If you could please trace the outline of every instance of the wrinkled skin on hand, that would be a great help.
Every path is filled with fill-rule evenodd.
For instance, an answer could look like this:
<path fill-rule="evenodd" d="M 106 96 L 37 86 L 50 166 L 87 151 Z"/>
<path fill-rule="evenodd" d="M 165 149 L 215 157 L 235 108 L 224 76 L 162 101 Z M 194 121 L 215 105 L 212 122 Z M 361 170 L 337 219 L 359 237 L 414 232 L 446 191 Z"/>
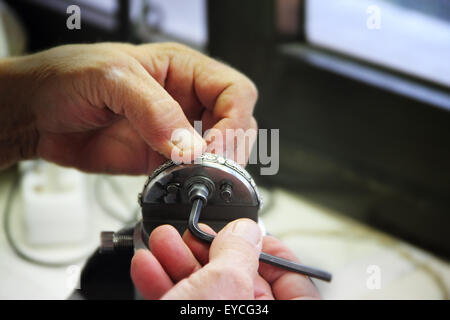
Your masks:
<path fill-rule="evenodd" d="M 256 129 L 257 125 L 252 113 L 257 99 L 257 90 L 250 80 L 237 71 L 188 47 L 172 43 L 136 45 L 113 43 L 70 45 L 58 47 L 28 56 L 0 60 L 0 169 L 21 160 L 39 157 L 63 165 L 90 172 L 137 174 L 148 174 L 174 151 L 192 159 L 204 151 L 216 151 L 214 139 L 207 135 L 204 139 L 192 129 L 193 120 L 202 120 L 203 130 L 213 128 L 224 133 L 226 129 Z M 259 263 L 258 258 L 261 249 L 270 254 L 293 260 L 297 259 L 282 243 L 271 237 L 262 237 L 257 225 L 247 219 L 240 219 L 229 224 L 217 235 L 210 248 L 196 239 L 187 231 L 182 238 L 172 226 L 161 226 L 153 231 L 149 245 L 152 251 L 138 250 L 132 261 L 131 274 L 135 284 L 146 299 L 290 299 L 319 298 L 319 293 L 307 277 Z M 183 128 L 191 132 L 192 140 L 172 140 L 172 131 Z M 202 226 L 205 232 L 213 233 L 212 229 Z M 229 145 L 226 135 L 221 145 Z"/>
<path fill-rule="evenodd" d="M 263 263 L 259 263 L 258 258 L 261 251 L 293 261 L 298 261 L 294 254 L 283 244 L 275 238 L 270 236 L 263 237 L 258 225 L 250 219 L 239 219 L 230 223 L 217 234 L 210 247 L 196 238 L 187 229 L 182 238 L 173 226 L 167 225 L 160 226 L 153 231 L 149 240 L 150 251 L 142 249 L 138 250 L 133 258 L 131 266 L 131 276 L 137 288 L 146 299 L 225 299 L 229 300 L 244 299 L 256 300 L 275 299 L 321 299 L 317 289 L 308 277 Z M 205 225 L 199 225 L 202 230 L 211 234 L 216 234 L 211 228 Z"/>
<path fill-rule="evenodd" d="M 0 166 L 6 166 L 19 160 L 37 156 L 62 165 L 75 167 L 84 171 L 133 174 L 148 174 L 166 158 L 170 158 L 172 149 L 193 159 L 207 148 L 205 141 L 192 128 L 193 120 L 203 120 L 203 129 L 216 128 L 221 131 L 236 128 L 248 129 L 258 127 L 252 114 L 257 97 L 257 90 L 251 81 L 239 72 L 186 46 L 174 43 L 136 45 L 116 43 L 102 43 L 86 45 L 70 45 L 58 47 L 32 55 L 0 61 L 0 95 L 5 98 L 0 104 L 0 126 L 0 149 L 5 150 L 0 160 Z M 193 134 L 192 143 L 170 140 L 173 129 L 186 128 Z"/>

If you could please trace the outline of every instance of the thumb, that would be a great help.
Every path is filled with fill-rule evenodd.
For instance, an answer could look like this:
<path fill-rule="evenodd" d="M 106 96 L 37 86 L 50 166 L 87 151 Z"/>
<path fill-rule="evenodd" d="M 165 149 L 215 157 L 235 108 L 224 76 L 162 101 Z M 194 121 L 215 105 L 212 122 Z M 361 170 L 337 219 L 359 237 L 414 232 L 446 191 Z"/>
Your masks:
<path fill-rule="evenodd" d="M 180 282 L 162 298 L 166 299 L 254 299 L 254 281 L 257 274 L 259 263 L 259 256 L 262 246 L 262 234 L 258 225 L 253 221 L 249 219 L 239 219 L 230 223 L 218 233 L 210 248 L 210 261 L 206 266 L 193 274 L 188 278 Z"/>
<path fill-rule="evenodd" d="M 262 234 L 260 228 L 253 220 L 247 219 L 239 219 L 230 223 L 222 230 L 218 233 L 211 246 L 209 256 L 211 264 L 215 265 L 226 266 L 230 265 L 234 268 L 239 269 L 249 275 L 256 275 L 259 263 L 258 260 L 262 245 Z"/>

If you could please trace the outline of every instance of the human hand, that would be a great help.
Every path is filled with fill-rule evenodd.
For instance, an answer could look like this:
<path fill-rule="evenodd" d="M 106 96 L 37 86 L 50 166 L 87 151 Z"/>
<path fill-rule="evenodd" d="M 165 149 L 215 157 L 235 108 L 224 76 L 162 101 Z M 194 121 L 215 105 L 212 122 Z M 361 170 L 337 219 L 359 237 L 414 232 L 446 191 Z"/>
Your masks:
<path fill-rule="evenodd" d="M 153 231 L 149 240 L 150 251 L 142 249 L 138 250 L 132 260 L 131 267 L 131 275 L 135 285 L 145 299 L 229 299 L 233 300 L 242 299 L 321 299 L 318 291 L 308 277 L 263 263 L 259 263 L 258 259 L 261 249 L 267 253 L 294 261 L 299 261 L 290 250 L 276 238 L 270 236 L 262 237 L 259 227 L 256 223 L 248 219 L 239 219 L 230 223 L 218 233 L 210 246 L 192 236 L 187 229 L 182 238 L 173 226 L 167 225 L 160 226 Z M 211 228 L 205 225 L 200 225 L 202 230 L 211 234 L 216 234 Z"/>
<path fill-rule="evenodd" d="M 0 61 L 0 164 L 1 168 L 23 159 L 38 157 L 66 166 L 72 166 L 88 172 L 139 174 L 148 174 L 166 158 L 170 158 L 173 149 L 191 160 L 205 150 L 205 140 L 191 128 L 194 120 L 202 120 L 203 130 L 214 128 L 220 130 L 240 128 L 245 130 L 256 127 L 256 122 L 252 115 L 258 92 L 252 82 L 239 72 L 183 45 L 172 43 L 137 45 L 114 43 L 103 43 L 87 45 L 70 45 L 58 47 L 32 55 Z M 171 133 L 178 128 L 186 128 L 192 133 L 192 139 L 171 141 Z"/>

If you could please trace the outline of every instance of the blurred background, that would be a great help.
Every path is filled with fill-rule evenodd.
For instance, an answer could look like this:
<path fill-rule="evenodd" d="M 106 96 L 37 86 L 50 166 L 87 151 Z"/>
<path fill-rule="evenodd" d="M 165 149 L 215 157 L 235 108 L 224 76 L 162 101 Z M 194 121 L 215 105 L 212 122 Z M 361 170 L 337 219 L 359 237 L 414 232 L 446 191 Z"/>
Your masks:
<path fill-rule="evenodd" d="M 259 176 L 259 165 L 248 166 L 265 198 L 265 208 L 260 215 L 269 232 L 285 241 L 304 262 L 334 272 L 332 284 L 316 282 L 325 299 L 448 299 L 450 294 L 450 146 L 450 0 L 153 0 L 4 0 L 0 5 L 0 56 L 31 53 L 62 44 L 116 41 L 137 43 L 167 41 L 178 41 L 223 61 L 248 75 L 257 85 L 260 95 L 255 112 L 260 128 L 280 129 L 280 170 L 276 176 Z M 0 200 L 4 231 L 0 238 L 0 298 L 51 299 L 67 298 L 88 255 L 96 249 L 99 230 L 116 229 L 139 218 L 136 198 L 146 177 L 114 177 L 86 174 L 37 161 L 32 161 L 0 173 Z M 81 29 L 69 30 L 66 25 L 68 5 L 79 5 L 81 16 Z"/>

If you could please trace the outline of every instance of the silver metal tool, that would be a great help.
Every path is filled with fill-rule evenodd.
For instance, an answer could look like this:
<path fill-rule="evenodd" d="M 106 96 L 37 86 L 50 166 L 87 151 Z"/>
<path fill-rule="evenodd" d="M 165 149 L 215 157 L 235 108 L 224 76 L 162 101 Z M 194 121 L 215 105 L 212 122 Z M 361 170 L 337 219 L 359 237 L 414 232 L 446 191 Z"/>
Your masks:
<path fill-rule="evenodd" d="M 135 227 L 133 236 L 114 237 L 109 233 L 103 234 L 104 242 L 102 246 L 104 252 L 108 252 L 121 250 L 133 240 L 134 249 L 147 248 L 149 236 L 156 227 L 163 224 L 172 224 L 181 234 L 188 228 L 194 236 L 206 242 L 211 243 L 215 237 L 200 230 L 198 226 L 199 221 L 209 225 L 217 232 L 231 221 L 240 218 L 248 218 L 258 222 L 258 212 L 263 204 L 262 198 L 253 179 L 247 171 L 233 161 L 217 155 L 205 153 L 194 164 L 177 164 L 172 161 L 168 161 L 155 170 L 145 183 L 143 191 L 139 194 L 138 201 L 141 207 L 142 219 Z M 303 265 L 261 252 L 260 261 L 326 281 L 331 281 L 331 273 Z"/>

